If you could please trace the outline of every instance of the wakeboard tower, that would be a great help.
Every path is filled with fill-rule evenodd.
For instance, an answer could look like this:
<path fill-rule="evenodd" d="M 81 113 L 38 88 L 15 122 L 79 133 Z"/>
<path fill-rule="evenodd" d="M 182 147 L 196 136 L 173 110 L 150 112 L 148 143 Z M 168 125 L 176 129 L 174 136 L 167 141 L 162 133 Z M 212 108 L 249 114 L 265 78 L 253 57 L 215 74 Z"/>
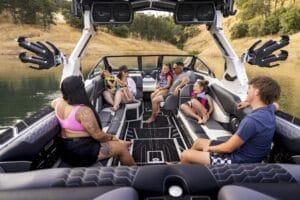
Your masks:
<path fill-rule="evenodd" d="M 222 18 L 231 16 L 236 13 L 233 0 L 182 1 L 172 0 L 128 0 L 124 1 L 72 0 L 73 15 L 83 17 L 84 27 L 81 37 L 68 59 L 52 42 L 32 42 L 23 37 L 18 38 L 19 46 L 27 50 L 19 55 L 21 62 L 30 63 L 34 69 L 43 70 L 63 65 L 62 80 L 69 75 L 81 75 L 80 61 L 84 55 L 84 51 L 95 31 L 94 26 L 112 24 L 130 24 L 134 18 L 134 13 L 138 11 L 151 10 L 172 12 L 176 23 L 181 24 L 205 24 L 219 48 L 225 61 L 225 71 L 221 81 L 217 80 L 213 73 L 199 57 L 188 55 L 158 55 L 104 56 L 91 70 L 85 82 L 87 92 L 100 117 L 104 129 L 120 138 L 133 141 L 131 152 L 137 161 L 138 166 L 130 167 L 120 166 L 117 160 L 109 160 L 90 167 L 74 168 L 62 162 L 55 145 L 55 138 L 61 131 L 52 109 L 46 108 L 39 113 L 31 123 L 23 123 L 13 128 L 0 143 L 0 197 L 9 198 L 9 192 L 13 191 L 16 198 L 38 198 L 47 197 L 55 199 L 91 199 L 95 198 L 126 199 L 166 199 L 170 198 L 203 199 L 216 199 L 218 193 L 223 186 L 234 184 L 244 184 L 240 187 L 248 187 L 254 186 L 264 188 L 271 187 L 278 192 L 283 188 L 291 188 L 299 186 L 300 168 L 295 164 L 287 164 L 286 159 L 280 164 L 271 164 L 276 156 L 281 155 L 293 158 L 295 163 L 299 162 L 300 148 L 300 134 L 299 121 L 281 116 L 277 116 L 277 135 L 270 158 L 265 163 L 210 166 L 190 165 L 164 165 L 165 161 L 178 161 L 180 152 L 189 147 L 196 138 L 201 137 L 227 139 L 232 133 L 248 110 L 237 111 L 234 106 L 246 96 L 248 78 L 244 66 L 245 62 L 262 67 L 275 67 L 275 62 L 287 59 L 289 53 L 283 49 L 278 55 L 274 52 L 289 44 L 289 36 L 282 36 L 280 41 L 269 40 L 257 48 L 258 42 L 254 43 L 241 58 L 237 56 L 224 34 L 222 27 Z M 215 113 L 207 125 L 199 125 L 178 110 L 178 105 L 189 98 L 189 85 L 183 88 L 178 98 L 168 97 L 156 123 L 145 125 L 142 120 L 151 112 L 151 105 L 147 96 L 155 87 L 157 75 L 163 62 L 168 61 L 185 61 L 187 69 L 194 72 L 195 79 L 205 79 L 211 81 L 210 88 L 214 99 Z M 131 77 L 136 81 L 139 95 L 135 102 L 124 106 L 113 115 L 105 105 L 100 94 L 103 88 L 99 74 L 102 68 L 113 67 L 113 73 L 118 71 L 114 61 L 122 58 L 136 62 L 133 66 L 138 66 L 129 71 Z M 152 64 L 155 68 L 147 69 L 143 63 L 145 58 L 155 60 Z M 206 71 L 196 69 L 197 64 L 205 67 Z M 247 197 L 249 191 L 242 191 L 243 195 Z M 229 193 L 236 190 L 229 188 Z"/>

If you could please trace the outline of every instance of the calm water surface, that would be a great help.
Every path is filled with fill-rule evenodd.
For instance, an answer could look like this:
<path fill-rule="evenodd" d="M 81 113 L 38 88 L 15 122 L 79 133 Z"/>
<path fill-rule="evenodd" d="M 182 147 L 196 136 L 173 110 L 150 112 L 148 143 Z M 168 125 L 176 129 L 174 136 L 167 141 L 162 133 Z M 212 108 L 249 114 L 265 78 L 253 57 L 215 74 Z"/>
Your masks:
<path fill-rule="evenodd" d="M 15 58 L 6 56 L 0 56 L 0 127 L 14 124 L 18 120 L 28 116 L 46 105 L 49 105 L 50 101 L 60 95 L 59 89 L 60 75 L 63 67 L 54 68 L 46 71 L 38 71 L 27 68 Z M 300 118 L 300 107 L 299 103 L 300 97 L 300 80 L 298 77 L 300 73 L 300 68 L 292 67 L 289 69 L 285 69 L 281 71 L 280 68 L 269 71 L 267 74 L 277 79 L 282 87 L 282 97 L 280 101 L 281 109 L 282 110 Z M 259 68 L 252 68 L 246 69 L 249 73 L 250 78 L 259 74 L 266 74 L 266 70 Z"/>
<path fill-rule="evenodd" d="M 16 58 L 4 56 L 0 56 L 0 126 L 6 126 L 13 125 L 17 120 L 22 119 L 29 116 L 45 106 L 50 104 L 51 100 L 59 96 L 60 96 L 59 85 L 61 76 L 62 66 L 48 70 L 34 70 L 27 67 L 23 64 Z"/>

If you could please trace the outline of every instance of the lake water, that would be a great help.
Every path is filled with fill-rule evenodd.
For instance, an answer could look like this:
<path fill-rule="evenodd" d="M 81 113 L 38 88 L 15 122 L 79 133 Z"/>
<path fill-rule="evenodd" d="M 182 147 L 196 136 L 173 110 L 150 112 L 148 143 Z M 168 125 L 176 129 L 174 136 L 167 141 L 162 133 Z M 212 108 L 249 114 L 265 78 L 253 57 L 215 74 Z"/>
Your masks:
<path fill-rule="evenodd" d="M 0 126 L 6 126 L 14 124 L 18 120 L 28 116 L 46 105 L 49 105 L 51 100 L 60 95 L 59 88 L 60 77 L 62 69 L 62 67 L 54 68 L 50 70 L 40 71 L 30 69 L 13 57 L 5 56 L 0 56 Z M 300 73 L 299 67 L 292 67 L 289 69 L 282 69 L 282 72 L 275 69 L 267 72 L 270 75 L 280 82 L 279 83 L 282 87 L 282 97 L 280 103 L 282 111 L 287 112 L 299 118 L 300 118 L 300 93 L 299 89 L 300 85 L 300 79 L 298 78 Z M 266 74 L 265 69 L 257 68 L 251 68 L 247 69 L 250 77 L 260 74 Z"/>

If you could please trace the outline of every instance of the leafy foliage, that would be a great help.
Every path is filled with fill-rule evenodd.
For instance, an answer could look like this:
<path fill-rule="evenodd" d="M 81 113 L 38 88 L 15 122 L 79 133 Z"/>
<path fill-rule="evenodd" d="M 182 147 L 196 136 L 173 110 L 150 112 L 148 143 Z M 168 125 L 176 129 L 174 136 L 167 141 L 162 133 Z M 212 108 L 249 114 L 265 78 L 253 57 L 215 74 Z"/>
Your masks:
<path fill-rule="evenodd" d="M 185 42 L 189 36 L 195 35 L 196 27 L 191 28 L 190 26 L 185 32 L 185 27 L 180 25 L 176 25 L 171 17 L 164 17 L 162 16 L 158 17 L 141 14 L 135 14 L 133 22 L 131 25 L 121 25 L 109 26 L 105 29 L 100 30 L 105 30 L 112 34 L 116 36 L 125 38 L 131 36 L 147 40 L 165 41 L 175 45 L 179 48 L 182 49 Z M 83 25 L 82 19 L 77 18 L 71 15 L 71 6 L 69 1 L 64 1 L 62 8 L 62 12 L 68 24 L 74 27 L 82 29 Z"/>
<path fill-rule="evenodd" d="M 79 18 L 72 15 L 71 10 L 71 2 L 69 1 L 63 1 L 61 6 L 61 10 L 64 17 L 64 18 L 69 25 L 75 28 L 82 29 L 84 25 L 83 26 L 83 22 L 82 18 Z"/>
<path fill-rule="evenodd" d="M 300 6 L 295 3 L 295 1 L 289 1 L 290 7 L 283 7 L 288 1 L 286 0 L 270 0 L 266 1 L 256 0 L 239 0 L 236 2 L 239 10 L 238 18 L 242 21 L 234 25 L 231 30 L 231 39 L 239 38 L 247 36 L 260 36 L 279 33 L 284 34 L 291 34 L 300 31 Z"/>
<path fill-rule="evenodd" d="M 188 34 L 192 34 L 188 31 L 185 31 L 185 26 L 176 25 L 171 17 L 164 17 L 162 16 L 158 17 L 141 14 L 136 14 L 133 22 L 131 25 L 111 26 L 107 26 L 107 30 L 113 34 L 119 37 L 125 37 L 131 36 L 151 41 L 155 40 L 156 41 L 165 41 L 175 45 L 182 50 L 184 44 L 188 37 Z"/>
<path fill-rule="evenodd" d="M 298 32 L 300 29 L 300 6 L 294 7 L 295 6 L 288 8 L 288 12 L 282 13 L 282 14 L 280 18 L 280 33 L 284 34 L 288 33 L 290 34 Z"/>
<path fill-rule="evenodd" d="M 243 23 L 242 22 L 235 24 L 231 29 L 231 38 L 241 38 L 247 36 L 248 30 L 248 25 L 247 23 Z"/>
<path fill-rule="evenodd" d="M 113 26 L 109 28 L 114 35 L 120 37 L 127 38 L 129 35 L 129 27 L 125 25 L 121 25 L 119 26 Z"/>
<path fill-rule="evenodd" d="M 54 15 L 56 11 L 57 13 L 58 8 L 55 0 L 44 0 L 40 1 L 34 0 L 0 0 L 0 13 L 4 11 L 7 11 L 12 17 L 14 21 L 14 23 L 29 24 L 37 24 L 42 25 L 46 28 L 47 28 L 52 24 L 54 23 Z"/>

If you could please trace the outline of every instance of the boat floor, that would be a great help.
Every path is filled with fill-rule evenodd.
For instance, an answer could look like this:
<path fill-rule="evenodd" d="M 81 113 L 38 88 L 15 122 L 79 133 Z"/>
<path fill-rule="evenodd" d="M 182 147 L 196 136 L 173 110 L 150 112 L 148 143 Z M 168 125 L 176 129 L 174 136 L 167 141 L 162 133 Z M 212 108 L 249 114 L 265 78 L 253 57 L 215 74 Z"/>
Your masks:
<path fill-rule="evenodd" d="M 144 112 L 143 119 L 134 121 L 126 122 L 126 127 L 125 140 L 133 142 L 130 148 L 130 152 L 137 164 L 138 165 L 145 165 L 162 164 L 166 162 L 174 162 L 179 161 L 179 157 L 181 152 L 185 149 L 187 149 L 190 145 L 189 139 L 180 127 L 176 117 L 171 111 L 162 110 L 155 121 L 149 124 L 144 122 L 151 114 L 151 109 L 150 104 L 146 102 L 144 105 Z"/>

